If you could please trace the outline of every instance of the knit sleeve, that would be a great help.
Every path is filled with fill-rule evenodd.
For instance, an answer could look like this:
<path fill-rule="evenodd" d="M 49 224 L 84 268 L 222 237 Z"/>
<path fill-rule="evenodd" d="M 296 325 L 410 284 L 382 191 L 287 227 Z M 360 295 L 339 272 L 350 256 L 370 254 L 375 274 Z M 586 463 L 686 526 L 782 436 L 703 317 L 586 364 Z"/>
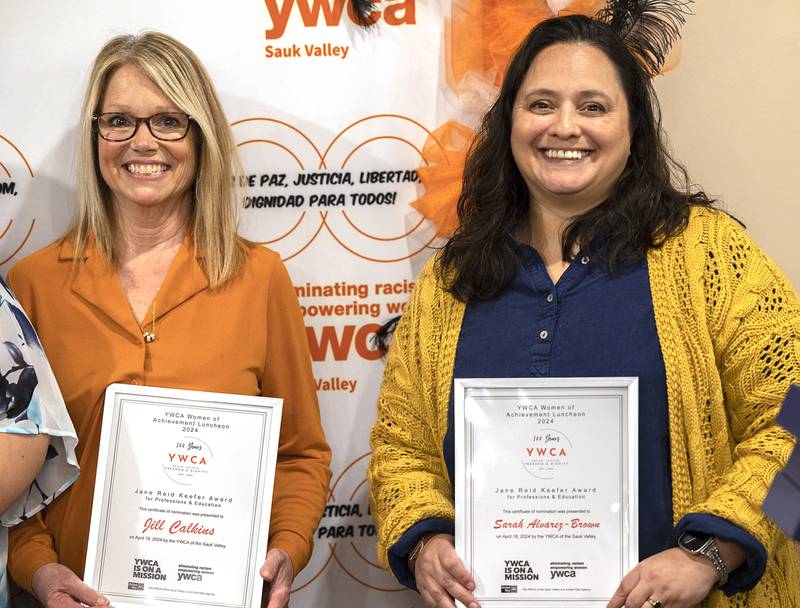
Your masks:
<path fill-rule="evenodd" d="M 436 282 L 433 263 L 429 262 L 421 274 L 411 298 L 394 334 L 385 369 L 378 401 L 376 420 L 371 433 L 372 456 L 369 468 L 372 512 L 378 529 L 378 557 L 381 564 L 388 568 L 387 552 L 408 529 L 421 520 L 431 518 L 454 519 L 453 496 L 441 452 L 442 447 L 437 430 L 435 383 L 432 378 L 435 372 L 440 320 L 437 315 L 436 296 Z"/>
<path fill-rule="evenodd" d="M 800 307 L 796 293 L 777 267 L 746 234 L 740 225 L 720 213 L 716 222 L 709 223 L 704 236 L 705 263 L 704 278 L 706 314 L 721 380 L 733 445 L 732 464 L 723 474 L 706 500 L 693 509 L 721 517 L 752 533 L 771 554 L 782 533 L 762 512 L 760 508 L 773 477 L 785 464 L 793 448 L 794 437 L 774 422 L 782 401 L 791 383 L 800 381 Z"/>

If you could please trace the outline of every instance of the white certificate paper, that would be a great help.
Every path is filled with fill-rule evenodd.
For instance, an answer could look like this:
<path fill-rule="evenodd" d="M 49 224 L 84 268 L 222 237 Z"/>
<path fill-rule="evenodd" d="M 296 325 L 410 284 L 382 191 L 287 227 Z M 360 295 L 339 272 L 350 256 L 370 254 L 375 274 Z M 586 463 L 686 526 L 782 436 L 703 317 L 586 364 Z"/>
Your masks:
<path fill-rule="evenodd" d="M 109 598 L 115 607 L 168 605 L 213 606 L 252 608 L 260 606 L 262 581 L 258 573 L 265 557 L 282 406 L 280 399 L 115 384 L 107 387 L 84 581 Z"/>
<path fill-rule="evenodd" d="M 638 562 L 638 378 L 528 378 L 524 379 L 455 379 L 454 391 L 456 518 L 456 548 L 477 585 L 474 595 L 484 608 L 524 607 L 529 608 L 603 608 L 624 576 Z"/>

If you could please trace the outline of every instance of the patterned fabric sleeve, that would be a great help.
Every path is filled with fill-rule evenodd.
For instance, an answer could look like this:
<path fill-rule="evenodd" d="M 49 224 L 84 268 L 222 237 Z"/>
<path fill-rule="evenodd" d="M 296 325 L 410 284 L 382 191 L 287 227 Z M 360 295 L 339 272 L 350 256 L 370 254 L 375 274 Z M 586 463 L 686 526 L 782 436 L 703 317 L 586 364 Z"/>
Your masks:
<path fill-rule="evenodd" d="M 436 370 L 435 355 L 443 341 L 439 321 L 443 316 L 436 300 L 430 296 L 436 289 L 436 278 L 431 260 L 420 275 L 413 294 L 393 336 L 378 400 L 377 416 L 371 432 L 372 455 L 368 473 L 370 483 L 372 512 L 378 529 L 378 560 L 385 569 L 390 566 L 389 550 L 409 529 L 420 521 L 432 518 L 451 521 L 455 519 L 453 494 L 442 454 L 442 440 L 446 427 L 446 412 L 443 423 L 438 423 L 434 404 L 438 402 L 434 393 Z M 445 390 L 449 390 L 452 369 L 446 375 Z M 455 353 L 455 340 L 449 350 Z M 423 345 L 421 339 L 430 341 Z"/>
<path fill-rule="evenodd" d="M 709 513 L 727 520 L 751 533 L 771 554 L 784 537 L 778 527 L 763 515 L 760 508 L 773 477 L 786 463 L 796 442 L 791 434 L 773 423 L 789 385 L 800 380 L 800 303 L 792 287 L 776 266 L 747 235 L 742 227 L 733 220 L 723 217 L 717 223 L 707 226 L 705 272 L 706 308 L 720 372 L 729 422 L 735 445 L 732 461 L 706 500 L 693 510 Z"/>
<path fill-rule="evenodd" d="M 32 516 L 62 493 L 78 476 L 79 470 L 75 453 L 77 438 L 56 382 L 35 331 L 6 283 L 0 278 L 0 339 L 4 343 L 0 347 L 0 432 L 34 435 L 44 433 L 51 437 L 44 465 L 28 490 L 0 516 L 0 525 L 10 527 Z"/>

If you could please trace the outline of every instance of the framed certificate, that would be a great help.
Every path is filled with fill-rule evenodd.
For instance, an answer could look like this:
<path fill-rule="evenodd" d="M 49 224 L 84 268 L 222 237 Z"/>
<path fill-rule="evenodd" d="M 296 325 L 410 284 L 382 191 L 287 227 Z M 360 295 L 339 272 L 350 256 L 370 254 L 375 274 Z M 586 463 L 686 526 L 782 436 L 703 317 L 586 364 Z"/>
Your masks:
<path fill-rule="evenodd" d="M 281 399 L 114 384 L 107 388 L 84 581 L 110 599 L 115 607 L 167 605 L 217 606 L 243 608 L 260 607 L 262 581 L 258 573 L 265 557 L 282 406 Z"/>
<path fill-rule="evenodd" d="M 638 561 L 638 378 L 528 378 L 524 379 L 455 379 L 454 393 L 456 524 L 456 549 L 476 582 L 475 596 L 483 608 L 604 608 L 624 576 Z"/>

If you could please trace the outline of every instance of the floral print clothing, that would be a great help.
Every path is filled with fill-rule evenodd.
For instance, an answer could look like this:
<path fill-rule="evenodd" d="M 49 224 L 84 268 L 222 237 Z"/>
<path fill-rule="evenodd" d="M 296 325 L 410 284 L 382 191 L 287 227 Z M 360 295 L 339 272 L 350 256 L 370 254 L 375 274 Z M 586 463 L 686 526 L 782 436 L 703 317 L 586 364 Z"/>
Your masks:
<path fill-rule="evenodd" d="M 77 479 L 79 472 L 75 451 L 77 438 L 57 384 L 34 329 L 7 284 L 0 278 L 0 349 L 0 433 L 12 433 L 32 435 L 44 433 L 51 437 L 44 464 L 26 493 L 20 496 L 0 517 L 0 608 L 6 608 L 9 602 L 6 572 L 8 528 L 34 515 L 58 496 Z"/>

